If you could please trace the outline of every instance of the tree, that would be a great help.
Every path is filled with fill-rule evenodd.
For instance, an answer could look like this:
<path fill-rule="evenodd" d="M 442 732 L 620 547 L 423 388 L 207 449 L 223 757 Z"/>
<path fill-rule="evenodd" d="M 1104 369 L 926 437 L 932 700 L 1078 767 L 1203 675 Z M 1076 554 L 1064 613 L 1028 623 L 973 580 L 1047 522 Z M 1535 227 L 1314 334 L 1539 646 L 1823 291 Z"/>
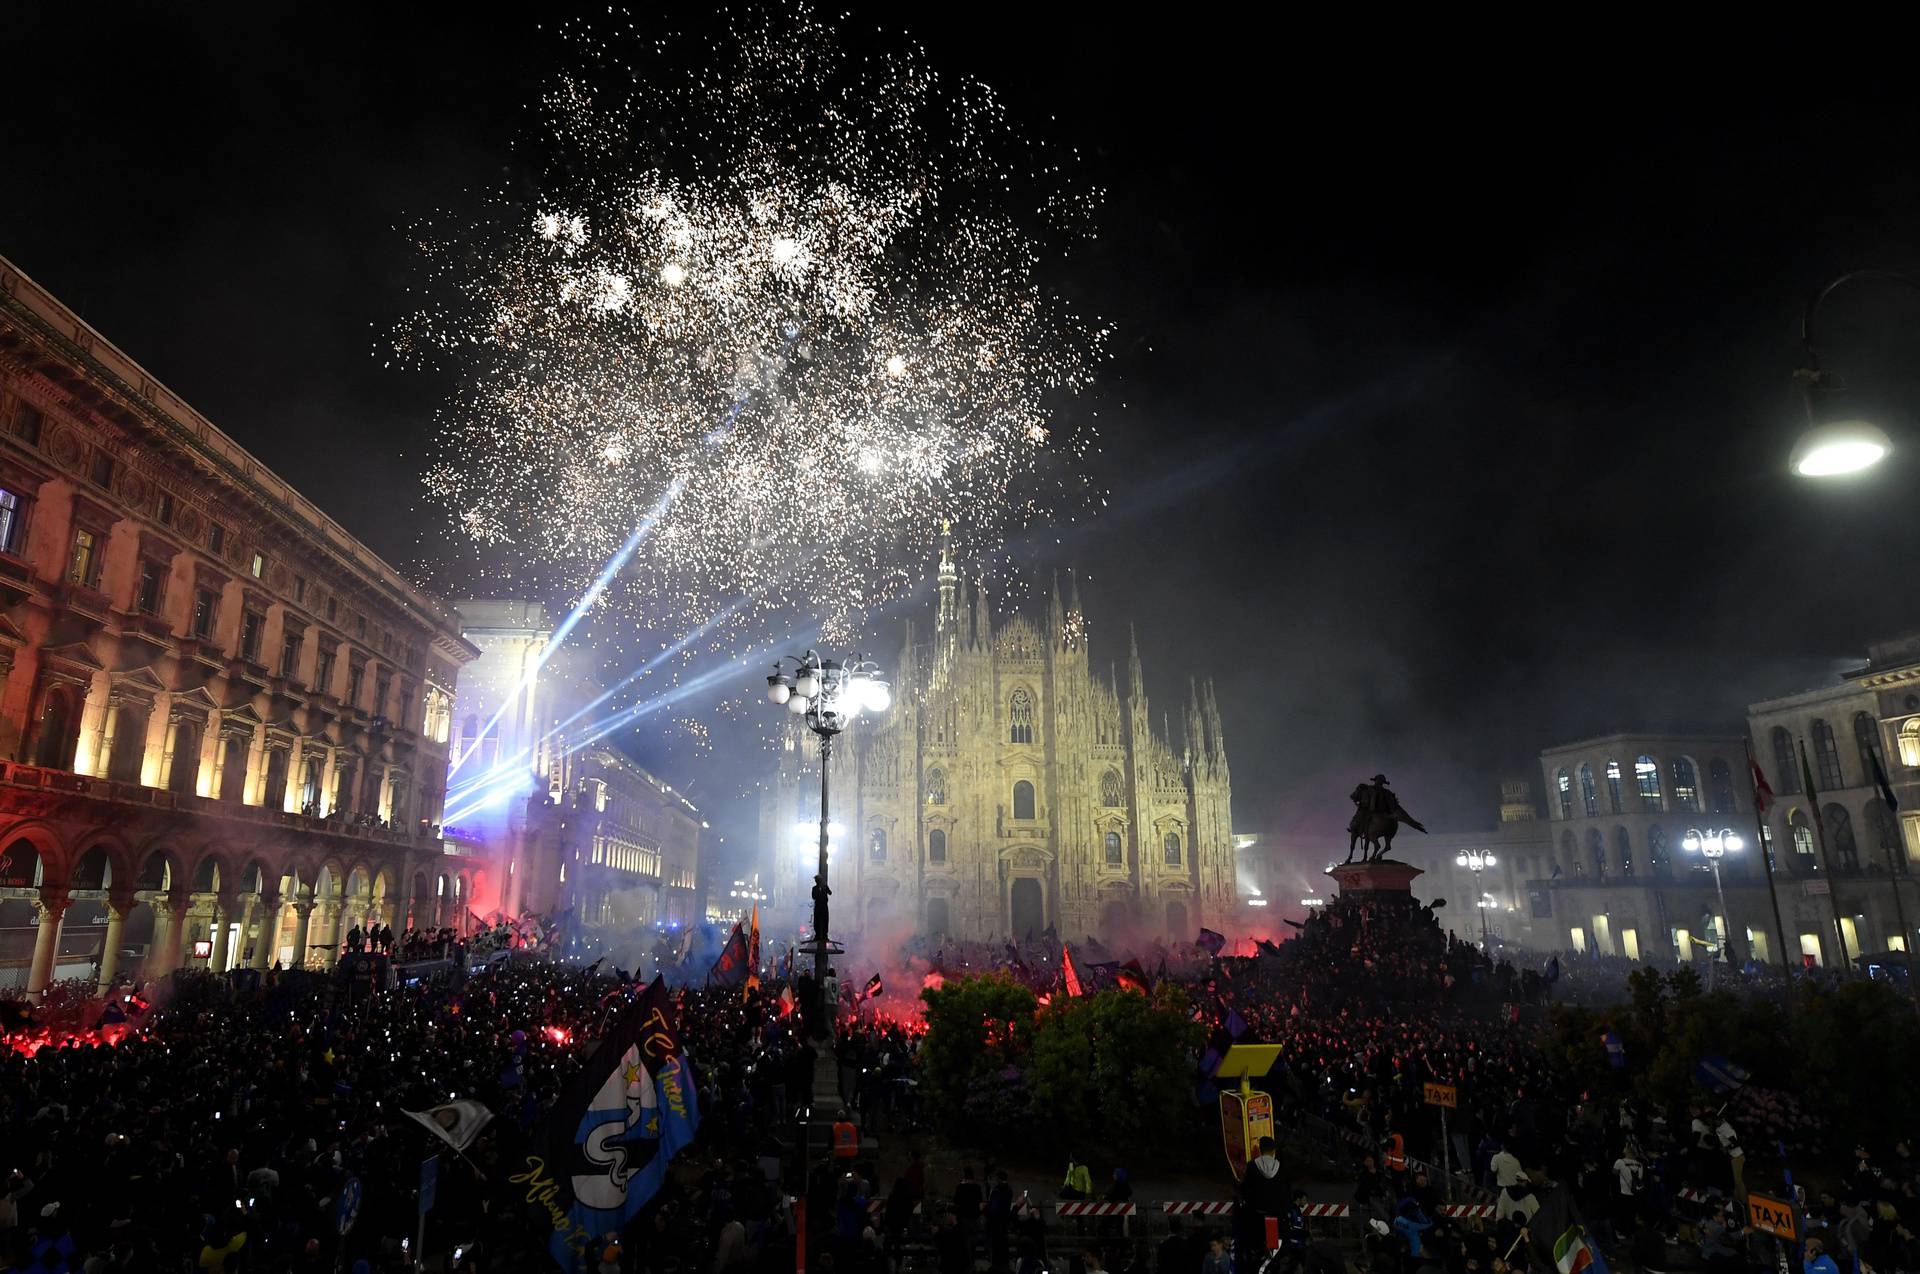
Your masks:
<path fill-rule="evenodd" d="M 1163 986 L 1154 998 L 1119 989 L 1056 1002 L 1042 1015 L 1026 1077 L 1036 1111 L 1044 1111 L 1054 1142 L 1125 1147 L 1137 1153 L 1169 1147 L 1178 1139 L 1189 1104 L 1192 1076 L 1189 1052 L 1200 1043 L 1201 1029 L 1191 1021 L 1186 998 L 1177 987 Z"/>
<path fill-rule="evenodd" d="M 1033 1040 L 1037 1002 L 1033 992 L 1003 975 L 983 975 L 948 979 L 941 987 L 922 989 L 927 1031 L 919 1051 L 919 1082 L 924 1103 L 935 1124 L 952 1139 L 970 1144 L 991 1145 L 1018 1128 L 1025 1102 L 1007 1100 L 1022 1090 L 1004 1074 L 1011 1068 L 1017 1077 Z"/>

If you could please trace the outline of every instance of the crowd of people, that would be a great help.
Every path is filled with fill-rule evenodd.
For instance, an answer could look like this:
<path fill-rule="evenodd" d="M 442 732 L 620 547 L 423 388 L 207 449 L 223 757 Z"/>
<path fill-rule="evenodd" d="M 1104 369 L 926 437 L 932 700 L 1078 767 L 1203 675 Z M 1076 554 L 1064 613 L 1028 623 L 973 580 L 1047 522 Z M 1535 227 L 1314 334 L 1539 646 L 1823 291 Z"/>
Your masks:
<path fill-rule="evenodd" d="M 1290 941 L 1231 958 L 1192 944 L 1125 953 L 1071 944 L 1089 990 L 1130 967 L 1181 986 L 1211 1038 L 1195 1064 L 1195 1144 L 1218 1138 L 1210 1081 L 1221 1051 L 1235 1041 L 1280 1044 L 1280 1062 L 1269 1078 L 1281 1132 L 1247 1167 L 1234 1220 L 1124 1235 L 1110 1223 L 1066 1227 L 1049 1209 L 1057 1199 L 1131 1200 L 1123 1147 L 1107 1147 L 1098 1174 L 1076 1156 L 1053 1192 L 1014 1188 L 1003 1164 L 930 1172 L 918 1097 L 916 1024 L 844 1001 L 837 1032 L 838 1094 L 862 1125 L 845 1159 L 808 1177 L 800 1121 L 819 1096 L 801 978 L 741 989 L 679 989 L 673 999 L 704 1120 L 659 1194 L 621 1236 L 596 1236 L 590 1266 L 600 1272 L 791 1269 L 802 1225 L 836 1271 L 1125 1269 L 1183 1274 L 1328 1269 L 1349 1259 L 1375 1274 L 1552 1274 L 1555 1242 L 1577 1225 L 1609 1263 L 1655 1272 L 1695 1266 L 1727 1274 L 1769 1256 L 1735 1205 L 1750 1179 L 1746 1144 L 1760 1134 L 1758 1108 L 1704 1092 L 1691 1109 L 1648 1109 L 1583 1090 L 1542 1033 L 1540 1004 L 1565 984 L 1567 957 L 1526 968 L 1448 935 L 1432 911 L 1404 900 L 1354 896 L 1316 912 Z M 512 1177 L 528 1153 L 539 1153 L 554 1103 L 639 980 L 607 965 L 470 958 L 523 941 L 519 928 L 501 924 L 466 939 L 447 931 L 350 930 L 345 947 L 422 960 L 462 956 L 371 996 L 350 996 L 331 973 L 277 970 L 244 978 L 188 972 L 99 1000 L 58 987 L 48 999 L 117 1028 L 37 1033 L 28 1046 L 0 1050 L 0 1268 L 91 1270 L 402 1270 L 425 1255 L 444 1269 L 542 1269 L 551 1219 Z M 1910 1218 L 1920 1217 L 1920 1177 L 1910 1145 L 1865 1148 L 1808 1203 L 1807 1274 L 1920 1270 Z M 930 977 L 992 971 L 1056 993 L 1064 977 L 1062 943 L 1040 934 L 1005 944 L 929 943 L 907 954 Z M 464 1153 L 452 1154 L 406 1114 L 462 1098 L 483 1103 L 494 1120 Z M 1336 1248 L 1307 1213 L 1305 1186 L 1348 1198 L 1360 1240 Z M 415 1204 L 421 1160 L 438 1155 L 438 1194 L 423 1223 Z M 1447 1084 L 1458 1100 L 1444 1142 L 1424 1090 Z M 1449 1215 L 1447 1198 L 1491 1204 L 1492 1219 Z M 349 1225 L 342 1198 L 361 1199 Z M 1279 1250 L 1267 1257 L 1267 1218 Z"/>

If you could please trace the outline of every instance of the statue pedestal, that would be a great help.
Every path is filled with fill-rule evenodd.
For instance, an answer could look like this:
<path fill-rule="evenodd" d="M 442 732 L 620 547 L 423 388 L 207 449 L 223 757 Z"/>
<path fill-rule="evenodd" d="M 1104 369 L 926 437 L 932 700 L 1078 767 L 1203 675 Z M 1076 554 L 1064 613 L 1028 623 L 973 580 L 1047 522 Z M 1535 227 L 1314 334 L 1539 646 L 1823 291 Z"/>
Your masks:
<path fill-rule="evenodd" d="M 1411 899 L 1411 886 L 1414 878 L 1424 873 L 1422 869 L 1389 859 L 1333 866 L 1326 873 L 1338 883 L 1342 895 L 1405 895 Z"/>

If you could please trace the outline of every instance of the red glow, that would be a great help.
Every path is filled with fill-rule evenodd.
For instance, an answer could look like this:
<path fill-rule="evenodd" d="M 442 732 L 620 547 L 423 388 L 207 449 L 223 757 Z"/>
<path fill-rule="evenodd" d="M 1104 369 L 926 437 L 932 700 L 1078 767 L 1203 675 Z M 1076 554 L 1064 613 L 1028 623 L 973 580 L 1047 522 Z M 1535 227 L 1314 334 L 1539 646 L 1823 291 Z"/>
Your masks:
<path fill-rule="evenodd" d="M 932 970 L 927 973 L 922 980 L 922 989 L 939 990 L 944 986 L 945 979 L 943 974 L 937 970 Z"/>
<path fill-rule="evenodd" d="M 570 1042 L 571 1036 L 570 1032 L 564 1028 L 554 1027 L 546 1027 L 544 1033 L 555 1044 L 564 1045 Z"/>

